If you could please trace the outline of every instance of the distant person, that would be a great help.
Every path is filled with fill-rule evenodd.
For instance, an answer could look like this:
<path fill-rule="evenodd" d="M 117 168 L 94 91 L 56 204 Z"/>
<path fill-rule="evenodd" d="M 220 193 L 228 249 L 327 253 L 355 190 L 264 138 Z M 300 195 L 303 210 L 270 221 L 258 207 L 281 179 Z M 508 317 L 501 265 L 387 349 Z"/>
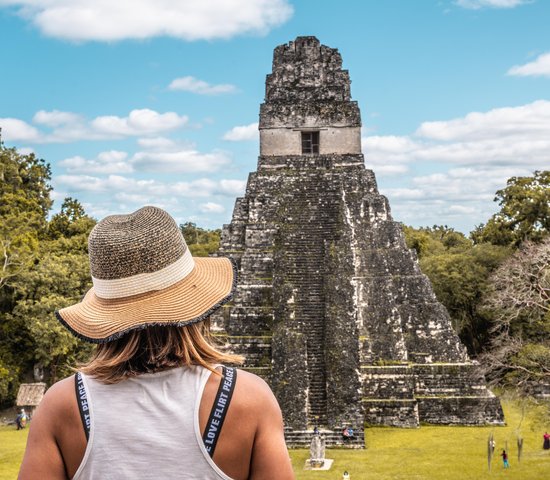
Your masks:
<path fill-rule="evenodd" d="M 320 432 L 318 427 L 316 425 L 314 428 L 313 434 L 316 435 L 320 435 Z"/>
<path fill-rule="evenodd" d="M 350 427 L 345 427 L 342 432 L 342 436 L 345 443 L 347 443 L 352 440 L 354 436 L 354 432 L 352 428 Z"/>
<path fill-rule="evenodd" d="M 233 263 L 228 259 L 217 257 L 193 258 L 175 221 L 164 211 L 155 207 L 145 207 L 131 214 L 108 216 L 95 226 L 89 237 L 89 253 L 93 287 L 79 303 L 56 312 L 60 322 L 79 338 L 98 344 L 92 357 L 76 374 L 53 385 L 47 392 L 34 416 L 19 476 L 19 480 L 36 479 L 199 479 L 262 478 L 293 479 L 294 475 L 285 443 L 281 411 L 268 385 L 256 375 L 220 364 L 242 362 L 242 357 L 220 352 L 213 343 L 209 331 L 209 316 L 231 299 L 236 283 Z"/>
<path fill-rule="evenodd" d="M 550 448 L 550 435 L 548 432 L 544 432 L 546 433 L 543 435 L 544 442 L 543 440 L 543 449 L 545 450 L 549 450 Z"/>
<path fill-rule="evenodd" d="M 16 417 L 16 422 L 17 430 L 20 430 L 25 428 L 28 420 L 28 417 L 24 409 L 21 409 L 19 414 Z"/>
<path fill-rule="evenodd" d="M 508 455 L 505 450 L 503 450 L 501 456 L 503 460 L 503 464 L 504 468 L 509 468 L 508 457 Z"/>
<path fill-rule="evenodd" d="M 344 471 L 343 475 L 342 480 L 350 480 L 350 476 L 348 472 L 346 471 Z"/>

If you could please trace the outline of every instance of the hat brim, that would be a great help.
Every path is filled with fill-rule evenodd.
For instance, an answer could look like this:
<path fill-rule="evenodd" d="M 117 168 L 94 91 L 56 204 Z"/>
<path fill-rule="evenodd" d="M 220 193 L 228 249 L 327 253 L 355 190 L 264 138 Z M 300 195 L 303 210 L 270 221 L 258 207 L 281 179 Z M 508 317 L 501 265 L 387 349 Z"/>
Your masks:
<path fill-rule="evenodd" d="M 55 311 L 58 320 L 77 337 L 93 343 L 106 343 L 117 339 L 131 331 L 152 326 L 183 326 L 205 320 L 220 307 L 231 299 L 236 285 L 236 267 L 229 258 L 194 257 L 195 267 L 185 278 L 165 289 L 117 299 L 106 299 L 98 297 L 92 288 L 88 291 L 80 303 Z"/>

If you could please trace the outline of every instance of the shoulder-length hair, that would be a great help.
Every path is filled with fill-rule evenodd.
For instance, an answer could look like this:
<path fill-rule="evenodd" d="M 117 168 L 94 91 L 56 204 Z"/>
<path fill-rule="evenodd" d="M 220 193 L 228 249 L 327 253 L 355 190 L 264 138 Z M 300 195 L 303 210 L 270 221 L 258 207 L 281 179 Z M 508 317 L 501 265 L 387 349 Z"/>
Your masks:
<path fill-rule="evenodd" d="M 213 367 L 217 363 L 242 364 L 244 360 L 242 356 L 224 352 L 216 346 L 213 338 L 210 333 L 208 320 L 180 327 L 174 326 L 153 326 L 140 330 L 135 330 L 114 341 L 103 344 L 98 344 L 94 353 L 89 361 L 80 365 L 78 370 L 106 384 L 112 384 L 143 373 L 152 373 L 183 366 L 200 365 L 216 373 Z"/>

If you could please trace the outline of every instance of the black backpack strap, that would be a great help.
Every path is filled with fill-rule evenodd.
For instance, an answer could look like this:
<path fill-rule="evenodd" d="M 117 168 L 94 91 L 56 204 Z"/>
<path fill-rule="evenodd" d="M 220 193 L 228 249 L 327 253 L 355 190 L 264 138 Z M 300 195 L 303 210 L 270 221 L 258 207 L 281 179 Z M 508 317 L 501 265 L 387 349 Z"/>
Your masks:
<path fill-rule="evenodd" d="M 91 420 L 88 402 L 87 395 L 81 373 L 77 372 L 75 375 L 75 384 L 76 396 L 79 410 L 87 441 L 89 439 Z"/>
<path fill-rule="evenodd" d="M 213 457 L 217 442 L 226 416 L 236 383 L 237 369 L 223 366 L 223 376 L 218 389 L 203 435 L 203 442 L 207 451 L 211 457 Z"/>

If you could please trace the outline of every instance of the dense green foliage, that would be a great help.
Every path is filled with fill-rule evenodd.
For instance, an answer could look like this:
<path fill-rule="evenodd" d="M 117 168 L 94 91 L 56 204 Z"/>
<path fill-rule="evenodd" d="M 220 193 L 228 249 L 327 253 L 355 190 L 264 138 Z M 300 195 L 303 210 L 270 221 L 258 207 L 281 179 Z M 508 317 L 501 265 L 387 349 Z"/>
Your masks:
<path fill-rule="evenodd" d="M 204 229 L 196 226 L 196 224 L 191 222 L 187 222 L 179 226 L 193 256 L 208 256 L 216 252 L 219 248 L 221 233 L 221 229 L 212 230 Z"/>
<path fill-rule="evenodd" d="M 0 404 L 11 401 L 16 393 L 19 383 L 24 380 L 32 380 L 33 372 L 51 382 L 69 372 L 69 365 L 86 356 L 88 348 L 69 334 L 55 318 L 54 311 L 79 300 L 90 284 L 87 257 L 87 235 L 96 222 L 86 215 L 80 204 L 75 199 L 65 199 L 60 211 L 49 222 L 47 216 L 53 203 L 50 198 L 50 167 L 33 155 L 20 155 L 13 149 L 0 148 L 1 170 L 3 180 L 0 193 L 1 240 L 3 249 L 3 268 L 0 283 L 0 332 L 2 340 L 0 344 Z"/>
<path fill-rule="evenodd" d="M 455 329 L 471 354 L 478 354 L 488 345 L 491 319 L 488 313 L 480 310 L 479 306 L 487 290 L 490 276 L 501 261 L 512 252 L 509 248 L 485 243 L 476 245 L 461 233 L 445 226 L 434 226 L 425 228 L 415 229 L 411 227 L 404 227 L 407 245 L 417 251 L 421 269 L 430 279 L 438 300 L 444 304 L 449 312 Z"/>
<path fill-rule="evenodd" d="M 0 146 L 0 252 L 1 256 L 0 288 L 5 285 L 20 272 L 31 266 L 37 254 L 39 237 L 44 233 L 46 226 L 46 216 L 52 204 L 49 194 L 51 190 L 49 183 L 50 177 L 50 168 L 43 160 L 35 158 L 34 154 L 24 155 L 18 154 L 15 149 L 7 149 Z"/>
<path fill-rule="evenodd" d="M 501 208 L 499 212 L 492 216 L 486 224 L 478 226 L 472 233 L 472 239 L 477 243 L 487 242 L 498 245 L 512 245 L 517 247 L 523 242 L 527 240 L 539 241 L 550 233 L 550 170 L 534 172 L 533 177 L 513 177 L 508 180 L 505 188 L 497 191 L 495 198 Z"/>

